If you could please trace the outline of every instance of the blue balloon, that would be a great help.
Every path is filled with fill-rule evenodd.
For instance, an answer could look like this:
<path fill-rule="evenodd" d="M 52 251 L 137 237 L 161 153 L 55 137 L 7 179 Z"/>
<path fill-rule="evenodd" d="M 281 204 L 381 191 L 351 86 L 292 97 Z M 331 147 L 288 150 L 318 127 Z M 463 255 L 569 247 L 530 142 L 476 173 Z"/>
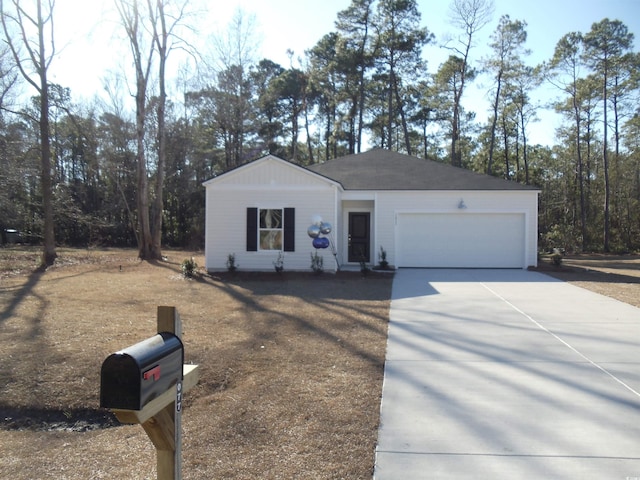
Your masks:
<path fill-rule="evenodd" d="M 319 249 L 324 249 L 328 247 L 330 242 L 328 241 L 330 240 L 324 237 L 316 237 L 318 238 L 314 238 L 312 243 L 314 248 Z"/>

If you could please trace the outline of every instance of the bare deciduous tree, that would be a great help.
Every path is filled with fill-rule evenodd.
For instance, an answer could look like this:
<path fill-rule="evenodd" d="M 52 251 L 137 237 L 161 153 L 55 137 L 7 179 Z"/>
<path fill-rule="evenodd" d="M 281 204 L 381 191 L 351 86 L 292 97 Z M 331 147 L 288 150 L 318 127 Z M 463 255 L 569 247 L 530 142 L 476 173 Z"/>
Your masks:
<path fill-rule="evenodd" d="M 7 46 L 4 45 L 0 47 L 0 116 L 2 112 L 8 104 L 12 103 L 13 93 L 19 77 L 11 52 Z"/>
<path fill-rule="evenodd" d="M 36 0 L 34 7 L 32 1 L 26 8 L 20 0 L 11 0 L 7 2 L 0 0 L 1 19 L 4 35 L 17 67 L 23 77 L 39 94 L 39 128 L 40 136 L 41 184 L 43 204 L 44 227 L 43 236 L 43 253 L 40 267 L 45 268 L 52 265 L 57 257 L 55 241 L 50 142 L 49 119 L 49 88 L 47 74 L 55 53 L 53 14 L 55 0 Z"/>
<path fill-rule="evenodd" d="M 155 0 L 155 8 L 152 0 L 147 0 L 147 4 L 153 33 L 153 40 L 158 53 L 158 79 L 159 91 L 157 107 L 157 147 L 158 157 L 156 173 L 155 194 L 151 219 L 151 258 L 161 259 L 162 220 L 164 208 L 163 195 L 165 176 L 166 154 L 166 103 L 167 99 L 166 84 L 166 67 L 169 55 L 172 49 L 171 38 L 184 16 L 188 0 L 182 0 L 174 6 L 169 0 Z M 168 7 L 171 11 L 171 17 L 167 11 Z"/>
<path fill-rule="evenodd" d="M 137 0 L 117 0 L 115 3 L 130 45 L 135 71 L 136 138 L 137 142 L 137 200 L 138 230 L 137 235 L 139 252 L 138 254 L 141 259 L 152 259 L 152 240 L 149 213 L 149 193 L 147 163 L 145 148 L 147 101 L 147 92 L 155 45 L 151 40 L 146 37 L 147 33 L 142 24 L 143 20 Z"/>
<path fill-rule="evenodd" d="M 494 10 L 493 0 L 454 0 L 450 6 L 450 22 L 464 33 L 454 43 L 448 42 L 443 46 L 453 51 L 462 59 L 462 63 L 458 88 L 454 91 L 453 106 L 453 127 L 451 139 L 451 164 L 457 166 L 462 166 L 461 152 L 458 145 L 460 138 L 460 122 L 461 102 L 464 91 L 467 74 L 470 69 L 469 53 L 473 45 L 475 34 L 490 21 Z"/>
<path fill-rule="evenodd" d="M 226 30 L 213 36 L 212 41 L 215 57 L 209 62 L 213 65 L 211 75 L 215 79 L 212 83 L 218 85 L 215 95 L 226 99 L 227 108 L 217 108 L 218 118 L 225 144 L 225 157 L 228 168 L 242 164 L 246 161 L 244 149 L 247 141 L 247 129 L 253 123 L 251 99 L 252 94 L 250 70 L 256 65 L 256 56 L 259 49 L 260 41 L 259 37 L 256 33 L 256 18 L 252 15 L 247 15 L 243 10 L 237 9 Z"/>
<path fill-rule="evenodd" d="M 183 20 L 188 0 L 147 0 L 142 6 L 138 0 L 116 0 L 116 6 L 130 46 L 135 70 L 135 93 L 137 144 L 137 196 L 138 230 L 137 235 L 140 259 L 162 259 L 161 243 L 162 235 L 163 198 L 166 157 L 166 70 L 169 54 L 176 45 L 185 43 L 176 35 L 176 30 Z M 157 100 L 157 162 L 155 172 L 152 208 L 150 206 L 152 196 L 149 187 L 149 175 L 145 148 L 148 93 L 152 69 L 157 55 L 157 77 L 159 92 Z M 147 11 L 142 12 L 141 7 Z"/>

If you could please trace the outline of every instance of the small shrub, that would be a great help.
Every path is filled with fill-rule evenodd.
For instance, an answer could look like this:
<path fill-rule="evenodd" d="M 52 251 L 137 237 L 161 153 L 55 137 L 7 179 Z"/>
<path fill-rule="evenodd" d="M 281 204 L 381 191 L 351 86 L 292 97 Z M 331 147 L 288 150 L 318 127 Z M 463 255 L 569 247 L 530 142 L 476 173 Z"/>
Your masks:
<path fill-rule="evenodd" d="M 371 270 L 367 264 L 365 259 L 363 258 L 362 258 L 359 263 L 360 265 L 360 270 L 363 275 L 366 275 L 370 273 L 372 271 Z"/>
<path fill-rule="evenodd" d="M 379 265 L 380 269 L 387 269 L 389 265 L 387 259 L 387 253 L 385 249 L 381 246 L 380 248 L 379 257 Z"/>
<path fill-rule="evenodd" d="M 228 255 L 226 263 L 226 267 L 229 273 L 230 272 L 234 272 L 237 270 L 238 266 L 236 263 L 235 253 L 233 253 Z"/>
<path fill-rule="evenodd" d="M 284 255 L 282 251 L 278 253 L 278 257 L 277 258 L 273 263 L 275 270 L 277 273 L 281 273 L 284 269 Z"/>
<path fill-rule="evenodd" d="M 193 257 L 189 259 L 185 259 L 182 263 L 182 272 L 184 277 L 188 278 L 192 278 L 196 275 L 198 266 Z"/>
<path fill-rule="evenodd" d="M 316 252 L 311 254 L 311 269 L 312 269 L 314 273 L 319 274 L 323 272 L 324 271 L 323 266 L 323 257 L 319 255 L 318 256 L 317 250 Z"/>
<path fill-rule="evenodd" d="M 552 263 L 556 266 L 560 266 L 562 264 L 563 256 L 560 250 L 556 248 L 554 248 L 551 258 Z"/>

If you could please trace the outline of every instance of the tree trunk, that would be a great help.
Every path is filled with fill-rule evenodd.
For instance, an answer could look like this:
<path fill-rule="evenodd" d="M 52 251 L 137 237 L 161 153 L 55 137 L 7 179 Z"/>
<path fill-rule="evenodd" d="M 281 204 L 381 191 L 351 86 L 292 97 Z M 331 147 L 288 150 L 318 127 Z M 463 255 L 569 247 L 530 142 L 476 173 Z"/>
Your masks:
<path fill-rule="evenodd" d="M 40 119 L 39 123 L 41 140 L 41 183 L 43 200 L 44 220 L 44 235 L 43 252 L 41 262 L 41 266 L 45 268 L 52 265 L 57 257 L 55 241 L 53 204 L 52 181 L 49 127 L 49 100 L 46 69 L 43 67 L 40 73 L 41 84 Z M 41 61 L 43 61 L 44 49 L 41 47 Z"/>
<path fill-rule="evenodd" d="M 357 95 L 351 95 L 351 105 L 349 109 L 349 154 L 353 154 L 356 153 L 356 117 L 358 109 L 358 99 Z"/>
<path fill-rule="evenodd" d="M 327 114 L 325 132 L 325 160 L 329 160 L 331 158 L 331 138 L 332 120 L 331 122 L 332 116 L 332 111 L 328 106 L 327 110 Z"/>
<path fill-rule="evenodd" d="M 146 60 L 138 36 L 142 28 L 140 24 L 141 20 L 137 2 L 132 0 L 117 0 L 115 3 L 129 40 L 134 62 L 136 85 L 135 99 L 136 113 L 136 132 L 137 150 L 136 154 L 137 168 L 137 183 L 138 245 L 138 255 L 141 260 L 152 259 L 154 250 L 149 208 L 149 191 L 145 149 L 145 141 L 146 99 L 148 80 L 154 50 L 151 46 Z"/>
<path fill-rule="evenodd" d="M 456 166 L 460 166 L 461 162 L 459 158 L 458 151 L 459 129 L 459 107 L 457 103 L 454 103 L 454 107 L 452 125 L 451 148 L 451 165 Z"/>
<path fill-rule="evenodd" d="M 138 254 L 139 258 L 144 260 L 152 258 L 152 241 L 150 225 L 149 208 L 148 181 L 146 163 L 146 156 L 144 151 L 145 121 L 146 112 L 145 105 L 145 100 L 146 82 L 138 80 L 138 91 L 136 95 L 136 122 L 137 144 L 137 201 L 138 217 L 139 239 L 139 249 Z"/>
<path fill-rule="evenodd" d="M 507 121 L 503 114 L 502 118 L 503 136 L 504 147 L 504 151 L 505 169 L 504 178 L 508 180 L 510 177 L 510 170 L 509 157 L 508 130 Z"/>
<path fill-rule="evenodd" d="M 359 90 L 360 88 L 359 97 L 358 128 L 357 139 L 357 153 L 361 153 L 362 141 L 363 123 L 365 92 L 364 80 L 365 68 L 363 64 L 360 71 L 360 75 Z"/>
<path fill-rule="evenodd" d="M 388 136 L 388 140 L 387 149 L 392 150 L 393 141 L 392 134 L 393 130 L 392 128 L 393 120 L 392 122 L 393 114 L 393 90 L 392 86 L 394 73 L 391 68 L 389 83 L 388 100 L 388 117 L 387 121 L 388 133 L 387 131 Z"/>
<path fill-rule="evenodd" d="M 168 35 L 163 2 L 158 1 L 158 19 L 161 28 L 159 32 L 154 21 L 154 38 L 158 49 L 159 65 L 159 95 L 157 111 L 157 126 L 158 156 L 156 177 L 155 194 L 152 211 L 151 228 L 151 244 L 150 259 L 162 260 L 162 234 L 164 203 L 164 186 L 166 171 L 166 66 L 168 55 L 167 39 Z M 153 9 L 149 3 L 149 12 Z"/>
<path fill-rule="evenodd" d="M 365 72 L 366 68 L 365 63 L 365 52 L 368 39 L 369 23 L 369 11 L 367 8 L 367 14 L 364 20 L 364 33 L 359 53 L 360 68 L 359 73 L 359 96 L 358 121 L 357 144 L 357 153 L 361 153 L 362 141 L 362 134 L 364 126 L 363 115 L 364 117 L 365 87 Z"/>
<path fill-rule="evenodd" d="M 294 100 L 292 106 L 292 160 L 297 164 L 298 150 L 298 143 L 299 125 L 298 121 L 299 111 L 297 101 Z"/>
<path fill-rule="evenodd" d="M 521 120 L 522 124 L 522 133 L 523 151 L 522 149 L 523 155 L 523 160 L 525 172 L 525 184 L 528 185 L 530 184 L 530 177 L 528 159 L 528 149 L 524 118 L 524 113 Z"/>
<path fill-rule="evenodd" d="M 44 25 L 41 1 L 37 1 L 37 14 L 39 42 L 39 57 L 40 97 L 40 117 L 39 121 L 41 150 L 41 183 L 43 199 L 44 221 L 44 240 L 41 264 L 43 268 L 53 265 L 56 257 L 53 204 L 51 161 L 49 124 L 49 98 L 47 72 L 47 62 L 44 44 Z"/>
<path fill-rule="evenodd" d="M 308 113 L 308 103 L 306 93 L 306 88 L 303 95 L 303 107 L 305 123 L 305 129 L 309 162 L 309 164 L 315 163 L 314 158 L 312 140 L 312 136 L 309 127 L 310 123 Z"/>
<path fill-rule="evenodd" d="M 587 231 L 587 220 L 585 200 L 584 173 L 584 168 L 581 149 L 581 120 L 579 108 L 576 97 L 574 92 L 573 99 L 573 105 L 576 124 L 576 154 L 578 166 L 578 180 L 580 200 L 580 210 L 581 232 L 582 237 L 581 242 L 583 253 L 586 249 L 588 236 Z"/>
<path fill-rule="evenodd" d="M 612 96 L 613 119 L 614 139 L 615 144 L 614 149 L 613 182 L 612 210 L 614 219 L 618 219 L 618 224 L 623 216 L 622 213 L 622 203 L 623 205 L 621 190 L 622 184 L 620 174 L 620 124 L 619 101 L 617 93 L 619 88 L 618 80 L 618 76 L 614 76 L 614 92 Z"/>
<path fill-rule="evenodd" d="M 57 256 L 56 252 L 54 223 L 51 149 L 50 140 L 49 109 L 49 95 L 47 73 L 49 64 L 55 53 L 55 45 L 51 39 L 51 54 L 47 58 L 45 46 L 45 27 L 48 22 L 52 22 L 54 2 L 48 2 L 48 11 L 44 15 L 41 0 L 36 0 L 36 14 L 27 14 L 20 2 L 13 1 L 16 12 L 13 16 L 0 0 L 1 11 L 0 19 L 4 33 L 4 38 L 18 69 L 25 80 L 34 87 L 40 96 L 39 112 L 40 156 L 40 183 L 42 192 L 43 222 L 43 250 L 41 259 L 40 268 L 45 269 L 53 264 Z M 19 40 L 14 40 L 7 25 L 10 22 L 16 25 Z M 34 25 L 37 31 L 37 42 L 30 38 L 27 32 Z M 29 60 L 23 60 L 19 53 L 21 49 L 15 43 L 21 43 L 28 56 Z M 37 76 L 37 80 L 31 77 L 28 70 L 33 70 Z M 30 63 L 30 67 L 26 67 L 24 63 Z"/>
<path fill-rule="evenodd" d="M 166 58 L 164 61 L 162 53 L 160 56 L 160 73 L 159 84 L 160 92 L 157 113 L 158 130 L 157 134 L 158 146 L 158 156 L 156 177 L 155 192 L 152 213 L 151 226 L 152 244 L 149 258 L 158 260 L 162 258 L 162 249 L 161 245 L 164 204 L 163 191 L 165 178 L 166 162 L 166 93 L 164 73 Z"/>
<path fill-rule="evenodd" d="M 610 180 L 609 169 L 608 146 L 607 101 L 607 73 L 605 70 L 603 86 L 603 162 L 605 185 L 604 223 L 604 252 L 610 252 Z"/>
<path fill-rule="evenodd" d="M 498 114 L 499 102 L 500 95 L 502 82 L 501 81 L 503 72 L 502 68 L 498 73 L 496 90 L 496 94 L 494 99 L 493 108 L 493 116 L 492 121 L 488 160 L 486 173 L 490 175 L 492 174 L 493 166 L 493 157 L 495 146 L 495 135 L 496 131 Z"/>
<path fill-rule="evenodd" d="M 401 117 L 404 139 L 405 137 L 405 147 L 408 155 L 412 155 L 411 146 L 409 135 L 408 127 L 405 116 L 403 105 L 403 103 L 399 94 L 398 81 L 394 74 L 393 89 L 395 93 L 397 107 Z"/>

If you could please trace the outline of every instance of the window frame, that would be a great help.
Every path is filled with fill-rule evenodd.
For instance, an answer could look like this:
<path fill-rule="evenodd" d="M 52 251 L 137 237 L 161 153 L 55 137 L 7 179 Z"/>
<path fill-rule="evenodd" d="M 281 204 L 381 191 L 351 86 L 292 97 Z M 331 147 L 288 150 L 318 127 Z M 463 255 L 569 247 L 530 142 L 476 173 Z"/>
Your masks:
<path fill-rule="evenodd" d="M 283 251 L 284 247 L 284 232 L 285 230 L 284 225 L 285 221 L 284 208 L 282 207 L 277 208 L 267 207 L 258 207 L 257 212 L 257 244 L 259 252 L 266 252 Z M 279 211 L 279 227 L 262 227 L 263 219 L 262 212 L 266 212 L 267 211 Z M 279 244 L 278 248 L 263 248 L 263 232 L 271 232 L 275 233 Z"/>
<path fill-rule="evenodd" d="M 259 231 L 259 218 L 261 209 L 268 209 L 265 207 L 247 207 L 246 212 L 246 252 L 259 252 L 259 240 L 260 236 Z M 283 213 L 282 223 L 283 223 L 282 252 L 295 252 L 296 236 L 295 223 L 296 211 L 296 207 L 280 207 L 275 209 L 280 209 Z M 272 252 L 275 250 L 261 250 L 265 252 Z"/>

